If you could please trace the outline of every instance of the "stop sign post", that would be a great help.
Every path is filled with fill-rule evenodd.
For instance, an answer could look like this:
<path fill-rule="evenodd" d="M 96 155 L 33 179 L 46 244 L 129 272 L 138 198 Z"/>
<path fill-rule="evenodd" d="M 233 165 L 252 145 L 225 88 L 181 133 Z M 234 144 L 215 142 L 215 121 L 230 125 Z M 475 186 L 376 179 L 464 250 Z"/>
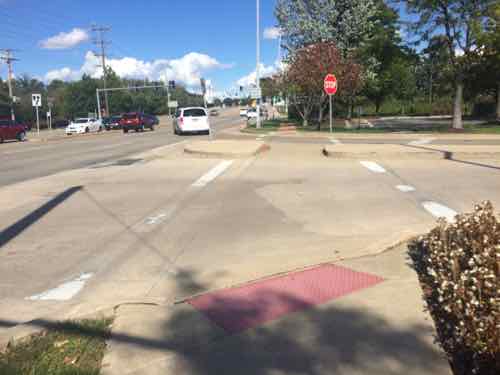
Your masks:
<path fill-rule="evenodd" d="M 329 96 L 330 121 L 330 132 L 333 132 L 333 97 L 337 92 L 338 88 L 338 84 L 336 76 L 333 74 L 327 74 L 324 80 L 324 89 L 325 93 Z"/>

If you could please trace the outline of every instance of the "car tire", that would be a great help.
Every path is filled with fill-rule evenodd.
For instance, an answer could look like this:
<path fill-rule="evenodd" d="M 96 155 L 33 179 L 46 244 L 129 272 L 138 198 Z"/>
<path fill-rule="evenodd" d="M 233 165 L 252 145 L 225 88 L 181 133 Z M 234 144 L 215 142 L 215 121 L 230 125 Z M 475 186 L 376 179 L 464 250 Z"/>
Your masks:
<path fill-rule="evenodd" d="M 125 128 L 123 130 L 124 133 L 128 133 L 129 130 Z"/>
<path fill-rule="evenodd" d="M 20 131 L 22 132 L 18 133 L 17 137 L 16 137 L 19 142 L 24 142 L 26 139 L 26 133 L 24 131 Z"/>
<path fill-rule="evenodd" d="M 4 138 L 2 137 L 0 137 L 0 143 L 1 145 L 4 141 Z"/>
<path fill-rule="evenodd" d="M 103 130 L 102 126 L 100 126 L 98 130 L 98 132 L 102 132 Z"/>
<path fill-rule="evenodd" d="M 151 131 L 154 131 L 155 129 L 155 128 L 153 124 L 150 128 Z"/>
<path fill-rule="evenodd" d="M 85 129 L 85 133 L 89 133 L 89 129 L 87 126 Z"/>

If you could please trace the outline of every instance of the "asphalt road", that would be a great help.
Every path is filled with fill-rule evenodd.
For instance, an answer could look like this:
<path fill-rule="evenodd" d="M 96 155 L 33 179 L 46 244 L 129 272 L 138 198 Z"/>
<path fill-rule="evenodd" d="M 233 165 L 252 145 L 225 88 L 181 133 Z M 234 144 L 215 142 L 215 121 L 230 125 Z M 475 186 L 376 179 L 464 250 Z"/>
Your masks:
<path fill-rule="evenodd" d="M 192 139 L 197 138 L 204 138 L 208 136 L 188 136 L 180 137 L 173 134 L 170 120 L 166 117 L 160 118 L 160 124 L 154 132 L 134 133 L 124 134 L 120 131 L 106 132 L 82 136 L 75 136 L 43 142 L 6 142 L 0 146 L 0 187 L 68 170 L 81 168 L 101 163 L 119 160 L 128 156 L 162 146 L 179 142 L 188 137 Z M 221 116 L 211 118 L 211 123 L 216 132 L 242 122 L 236 110 L 221 111 Z"/>

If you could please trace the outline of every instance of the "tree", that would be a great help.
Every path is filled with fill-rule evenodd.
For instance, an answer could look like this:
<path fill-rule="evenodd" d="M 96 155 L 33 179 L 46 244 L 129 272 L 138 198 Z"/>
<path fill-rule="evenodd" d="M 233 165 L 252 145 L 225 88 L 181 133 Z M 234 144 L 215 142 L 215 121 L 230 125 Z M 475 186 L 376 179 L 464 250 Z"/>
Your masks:
<path fill-rule="evenodd" d="M 329 73 L 335 72 L 339 81 L 342 82 L 341 95 L 345 97 L 348 102 L 356 94 L 360 87 L 361 83 L 361 77 L 362 67 L 351 57 L 343 58 L 340 52 L 332 42 L 320 42 L 306 47 L 293 53 L 289 59 L 289 64 L 283 76 L 283 81 L 287 86 L 288 95 L 291 101 L 296 107 L 303 121 L 303 126 L 307 126 L 312 111 L 315 105 L 319 106 L 320 119 L 318 123 L 318 131 L 321 124 L 322 113 L 323 107 L 327 97 L 323 89 L 325 76 Z"/>
<path fill-rule="evenodd" d="M 413 31 L 420 35 L 422 41 L 428 41 L 432 37 L 441 34 L 446 42 L 449 54 L 449 63 L 453 71 L 455 91 L 454 98 L 453 121 L 453 129 L 463 129 L 462 121 L 463 93 L 467 67 L 479 47 L 479 42 L 476 30 L 481 29 L 491 0 L 405 0 L 409 13 L 417 15 L 418 19 L 412 26 Z"/>
<path fill-rule="evenodd" d="M 484 85 L 493 85 L 496 92 L 496 117 L 499 122 L 500 120 L 500 3 L 492 3 L 487 11 L 487 20 L 483 32 L 479 34 L 478 38 L 482 48 L 479 54 L 483 74 L 482 74 Z"/>
<path fill-rule="evenodd" d="M 275 12 L 282 35 L 283 46 L 290 52 L 298 50 L 306 46 L 320 42 L 333 42 L 344 56 L 360 46 L 370 34 L 373 24 L 372 17 L 374 13 L 374 4 L 372 0 L 278 0 Z"/>
<path fill-rule="evenodd" d="M 391 83 L 391 90 L 394 96 L 401 104 L 401 113 L 405 115 L 405 107 L 415 96 L 417 92 L 416 78 L 414 69 L 416 68 L 404 60 L 400 59 L 391 64 L 390 68 L 388 71 Z"/>
<path fill-rule="evenodd" d="M 376 112 L 378 113 L 382 104 L 387 97 L 391 95 L 391 84 L 390 77 L 388 73 L 392 64 L 396 59 L 401 58 L 405 55 L 405 51 L 401 44 L 401 38 L 399 34 L 399 17 L 398 12 L 386 4 L 384 0 L 375 0 L 376 6 L 376 11 L 372 17 L 372 21 L 374 25 L 372 35 L 363 47 L 360 52 L 362 58 L 366 67 L 365 82 L 363 93 L 368 99 L 374 103 Z"/>
<path fill-rule="evenodd" d="M 97 113 L 96 96 L 96 89 L 100 87 L 98 80 L 92 78 L 88 75 L 84 74 L 80 81 L 69 83 L 65 91 L 64 111 L 65 115 L 71 118 L 79 116 L 85 116 L 92 111 Z"/>

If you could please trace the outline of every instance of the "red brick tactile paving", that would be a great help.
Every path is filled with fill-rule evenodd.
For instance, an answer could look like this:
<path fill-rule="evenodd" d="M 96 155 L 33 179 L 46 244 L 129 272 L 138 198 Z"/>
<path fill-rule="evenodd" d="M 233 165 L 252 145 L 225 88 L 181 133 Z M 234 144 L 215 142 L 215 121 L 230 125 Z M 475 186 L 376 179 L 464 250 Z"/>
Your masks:
<path fill-rule="evenodd" d="M 206 294 L 192 299 L 188 301 L 192 306 L 204 314 L 214 323 L 229 333 L 237 333 L 279 318 L 287 314 L 315 306 L 377 284 L 383 281 L 381 277 L 356 271 L 336 265 L 322 265 L 311 269 L 260 281 L 243 286 Z"/>

